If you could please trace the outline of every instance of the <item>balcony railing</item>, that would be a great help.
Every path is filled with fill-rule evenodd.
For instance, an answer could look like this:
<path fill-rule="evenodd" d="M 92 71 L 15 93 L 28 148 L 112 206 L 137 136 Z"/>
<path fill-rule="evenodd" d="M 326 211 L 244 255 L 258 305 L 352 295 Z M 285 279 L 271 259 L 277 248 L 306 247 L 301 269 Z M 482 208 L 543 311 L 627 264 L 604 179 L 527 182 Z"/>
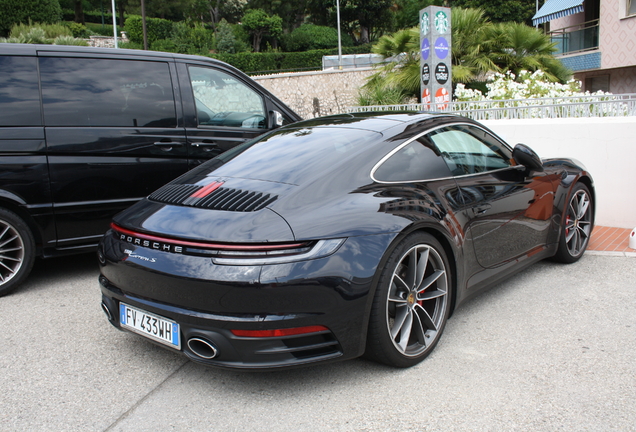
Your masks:
<path fill-rule="evenodd" d="M 553 31 L 548 33 L 552 42 L 556 43 L 557 52 L 554 55 L 562 55 L 577 52 L 595 49 L 599 47 L 599 20 L 594 20 L 585 23 L 576 25 Z"/>
<path fill-rule="evenodd" d="M 477 120 L 518 119 L 547 118 L 605 117 L 636 116 L 636 94 L 617 94 L 615 95 L 589 95 L 573 97 L 547 98 L 508 100 L 452 102 L 442 105 L 425 106 L 419 103 L 413 104 L 382 106 L 364 106 L 348 107 L 344 110 L 349 113 L 360 112 L 399 111 L 439 111 L 457 114 Z"/>

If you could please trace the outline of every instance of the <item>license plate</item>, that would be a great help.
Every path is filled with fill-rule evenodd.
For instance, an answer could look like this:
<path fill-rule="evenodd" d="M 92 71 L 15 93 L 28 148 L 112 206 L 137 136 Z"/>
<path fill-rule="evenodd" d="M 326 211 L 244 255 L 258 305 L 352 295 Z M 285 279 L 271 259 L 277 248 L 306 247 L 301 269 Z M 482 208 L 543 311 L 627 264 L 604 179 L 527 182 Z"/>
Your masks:
<path fill-rule="evenodd" d="M 171 320 L 131 306 L 124 303 L 120 303 L 120 324 L 122 327 L 161 343 L 180 350 L 181 348 L 179 324 Z"/>

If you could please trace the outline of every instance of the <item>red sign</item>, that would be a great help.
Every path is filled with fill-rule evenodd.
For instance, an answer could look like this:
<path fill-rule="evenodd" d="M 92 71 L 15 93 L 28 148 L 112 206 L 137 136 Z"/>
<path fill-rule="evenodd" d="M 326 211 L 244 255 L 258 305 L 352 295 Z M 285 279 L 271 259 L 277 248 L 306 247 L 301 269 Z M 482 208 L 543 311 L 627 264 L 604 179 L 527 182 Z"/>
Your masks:
<path fill-rule="evenodd" d="M 423 105 L 423 109 L 426 110 L 430 110 L 431 99 L 431 95 L 429 90 L 430 89 L 426 88 L 422 91 L 422 98 L 421 100 Z"/>
<path fill-rule="evenodd" d="M 436 109 L 439 110 L 443 110 L 447 108 L 450 101 L 450 95 L 446 89 L 447 88 L 439 88 L 436 92 L 435 97 L 435 101 Z"/>

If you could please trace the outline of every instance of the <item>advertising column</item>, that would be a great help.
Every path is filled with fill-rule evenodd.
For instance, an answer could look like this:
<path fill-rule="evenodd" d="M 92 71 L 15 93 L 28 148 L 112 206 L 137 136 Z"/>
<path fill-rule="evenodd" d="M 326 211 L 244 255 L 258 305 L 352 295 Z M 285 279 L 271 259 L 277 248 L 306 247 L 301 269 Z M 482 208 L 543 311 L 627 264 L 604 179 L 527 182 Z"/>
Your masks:
<path fill-rule="evenodd" d="M 436 111 L 446 109 L 452 97 L 451 60 L 451 8 L 430 6 L 420 11 L 420 35 L 421 57 L 420 63 L 421 75 L 421 92 L 423 109 Z"/>

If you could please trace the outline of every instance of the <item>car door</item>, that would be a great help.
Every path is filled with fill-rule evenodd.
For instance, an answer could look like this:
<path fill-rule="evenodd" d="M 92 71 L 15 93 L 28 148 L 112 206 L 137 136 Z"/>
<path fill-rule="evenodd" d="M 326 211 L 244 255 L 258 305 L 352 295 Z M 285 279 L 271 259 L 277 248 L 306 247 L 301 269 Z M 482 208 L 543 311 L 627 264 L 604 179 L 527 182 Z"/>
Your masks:
<path fill-rule="evenodd" d="M 228 70 L 202 63 L 178 63 L 179 76 L 182 93 L 190 162 L 191 168 L 249 139 L 256 137 L 273 128 L 270 112 L 274 109 L 263 91 L 253 83 Z"/>
<path fill-rule="evenodd" d="M 56 224 L 58 249 L 74 248 L 94 245 L 108 228 L 112 216 L 186 171 L 188 167 L 185 131 L 182 124 L 178 125 L 181 109 L 175 102 L 178 90 L 172 82 L 176 72 L 173 62 L 159 57 L 146 57 L 120 58 L 97 55 L 40 51 L 39 66 L 52 197 Z"/>
<path fill-rule="evenodd" d="M 541 172 L 528 176 L 525 168 L 513 162 L 511 149 L 485 130 L 474 125 L 458 124 L 437 129 L 429 134 L 429 138 L 441 152 L 456 180 L 464 206 L 466 236 L 472 241 L 477 262 L 484 268 L 494 268 L 546 244 L 552 211 L 554 195 L 550 179 Z"/>

